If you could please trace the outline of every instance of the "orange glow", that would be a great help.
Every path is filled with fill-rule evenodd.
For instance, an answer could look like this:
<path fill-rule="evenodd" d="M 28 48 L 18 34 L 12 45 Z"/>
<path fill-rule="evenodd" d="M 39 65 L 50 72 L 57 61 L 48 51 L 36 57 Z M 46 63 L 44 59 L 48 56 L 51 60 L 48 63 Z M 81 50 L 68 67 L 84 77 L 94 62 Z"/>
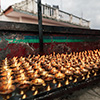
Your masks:
<path fill-rule="evenodd" d="M 31 90 L 34 91 L 35 91 L 35 87 L 33 86 Z"/>
<path fill-rule="evenodd" d="M 53 80 L 53 83 L 56 84 L 56 82 L 57 81 Z"/>
<path fill-rule="evenodd" d="M 43 85 L 44 86 L 46 86 L 45 82 Z"/>
<path fill-rule="evenodd" d="M 37 70 L 33 73 L 38 74 L 39 71 Z"/>
<path fill-rule="evenodd" d="M 95 76 L 98 74 L 95 72 L 94 75 Z"/>
<path fill-rule="evenodd" d="M 77 78 L 75 78 L 74 83 L 76 83 L 77 82 Z"/>
<path fill-rule="evenodd" d="M 37 95 L 38 94 L 38 90 L 36 90 L 33 94 L 33 95 Z"/>
<path fill-rule="evenodd" d="M 72 75 L 71 77 L 70 75 L 69 80 L 73 80 Z"/>
<path fill-rule="evenodd" d="M 43 85 L 45 83 L 43 79 L 39 78 L 34 79 L 36 80 L 32 80 L 33 84 L 36 85 Z"/>
<path fill-rule="evenodd" d="M 55 77 L 59 79 L 61 79 L 65 77 L 65 75 L 59 71 L 56 75 L 55 73 Z"/>
<path fill-rule="evenodd" d="M 69 80 L 67 79 L 65 83 L 65 85 L 68 85 L 69 84 Z"/>
<path fill-rule="evenodd" d="M 90 72 L 88 72 L 87 77 L 88 78 L 90 78 Z"/>
<path fill-rule="evenodd" d="M 92 70 L 92 73 L 94 73 L 94 70 Z"/>
<path fill-rule="evenodd" d="M 8 100 L 10 97 L 11 96 L 7 95 L 6 98 Z"/>
<path fill-rule="evenodd" d="M 60 88 L 61 87 L 61 83 L 59 82 L 57 87 Z"/>
<path fill-rule="evenodd" d="M 82 80 L 86 79 L 85 78 L 85 76 L 83 74 L 82 77 L 83 75 Z"/>
<path fill-rule="evenodd" d="M 23 95 L 23 100 L 27 96 L 22 89 L 28 87 L 28 88 L 32 87 L 31 89 L 33 93 L 33 95 L 37 95 L 39 91 L 38 90 L 37 88 L 40 87 L 46 87 L 46 91 L 50 91 L 52 87 L 46 85 L 50 83 L 51 83 L 56 86 L 56 84 L 58 88 L 62 86 L 62 81 L 67 85 L 71 83 L 70 81 L 72 81 L 74 83 L 78 82 L 79 78 L 81 79 L 79 80 L 84 80 L 90 78 L 92 75 L 93 73 L 93 76 L 97 76 L 99 74 L 97 73 L 100 68 L 99 63 L 100 65 L 100 48 L 98 52 L 98 50 L 88 50 L 80 52 L 73 52 L 69 54 L 68 53 L 64 54 L 55 54 L 55 52 L 52 53 L 54 54 L 40 56 L 39 54 L 38 56 L 34 55 L 33 58 L 30 54 L 28 58 L 24 57 L 19 57 L 21 58 L 15 57 L 14 57 L 11 59 L 10 60 L 6 58 L 1 62 L 1 68 L 0 72 L 2 77 L 1 76 L 0 82 L 1 86 L 2 84 L 4 85 L 2 91 L 8 90 L 7 89 L 12 92 L 15 87 L 12 83 L 16 82 L 18 83 L 17 87 L 21 89 L 20 94 Z M 13 80 L 14 77 L 15 75 L 15 80 Z M 8 99 L 9 97 L 9 96 L 7 97 Z M 12 75 L 14 74 L 14 76 Z M 6 96 L 4 97 L 6 98 Z"/>
<path fill-rule="evenodd" d="M 25 99 L 26 98 L 26 94 L 25 93 L 22 97 L 22 99 Z"/>
<path fill-rule="evenodd" d="M 51 89 L 50 85 L 48 85 L 46 90 L 48 91 L 52 90 Z"/>
<path fill-rule="evenodd" d="M 84 69 L 84 67 L 80 66 L 81 69 Z"/>
<path fill-rule="evenodd" d="M 20 94 L 23 95 L 24 93 L 24 91 L 21 91 Z"/>

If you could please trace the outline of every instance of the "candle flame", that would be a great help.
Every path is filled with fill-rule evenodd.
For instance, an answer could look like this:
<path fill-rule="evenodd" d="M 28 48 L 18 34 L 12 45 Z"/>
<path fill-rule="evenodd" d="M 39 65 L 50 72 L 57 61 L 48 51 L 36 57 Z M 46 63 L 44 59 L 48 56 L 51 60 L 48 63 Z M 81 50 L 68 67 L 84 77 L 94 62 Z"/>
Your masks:
<path fill-rule="evenodd" d="M 98 74 L 95 72 L 94 75 L 95 76 Z"/>
<path fill-rule="evenodd" d="M 76 83 L 77 82 L 77 78 L 75 78 L 74 83 Z"/>
<path fill-rule="evenodd" d="M 38 94 L 38 90 L 36 90 L 33 94 L 33 95 L 37 95 Z"/>
<path fill-rule="evenodd" d="M 44 86 L 46 86 L 45 82 L 43 85 Z"/>
<path fill-rule="evenodd" d="M 69 78 L 69 80 L 72 80 L 73 79 L 71 75 Z"/>
<path fill-rule="evenodd" d="M 83 76 L 82 79 L 83 81 L 85 78 L 85 76 Z"/>
<path fill-rule="evenodd" d="M 94 73 L 94 70 L 92 70 L 92 73 Z"/>
<path fill-rule="evenodd" d="M 7 95 L 6 98 L 8 100 L 10 97 L 11 96 Z"/>
<path fill-rule="evenodd" d="M 90 78 L 90 72 L 88 72 L 87 78 Z"/>
<path fill-rule="evenodd" d="M 57 87 L 60 88 L 61 87 L 61 83 L 59 82 Z"/>
<path fill-rule="evenodd" d="M 56 82 L 57 81 L 53 80 L 53 83 L 56 84 Z"/>
<path fill-rule="evenodd" d="M 32 90 L 33 91 L 35 91 L 35 87 L 33 85 Z"/>
<path fill-rule="evenodd" d="M 90 74 L 89 75 L 88 73 L 87 78 L 90 78 Z"/>
<path fill-rule="evenodd" d="M 25 93 L 22 97 L 22 99 L 25 99 L 26 98 L 26 94 Z"/>
<path fill-rule="evenodd" d="M 24 91 L 21 91 L 20 94 L 23 95 L 24 93 Z"/>
<path fill-rule="evenodd" d="M 65 83 L 65 85 L 68 85 L 69 84 L 69 80 L 67 79 Z"/>
<path fill-rule="evenodd" d="M 46 90 L 48 91 L 52 90 L 51 89 L 50 85 L 48 85 Z"/>

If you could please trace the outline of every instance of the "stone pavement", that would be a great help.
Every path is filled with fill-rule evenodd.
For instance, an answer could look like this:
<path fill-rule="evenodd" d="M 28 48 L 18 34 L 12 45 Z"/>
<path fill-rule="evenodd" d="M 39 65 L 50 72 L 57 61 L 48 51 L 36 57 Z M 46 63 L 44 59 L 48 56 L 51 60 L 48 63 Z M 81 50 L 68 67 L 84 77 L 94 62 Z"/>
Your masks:
<path fill-rule="evenodd" d="M 55 100 L 100 100 L 100 83 L 96 83 L 95 85 L 92 85 L 83 89 L 77 90 L 79 91 L 75 91 L 70 95 L 66 95 L 62 97 L 54 99 Z"/>

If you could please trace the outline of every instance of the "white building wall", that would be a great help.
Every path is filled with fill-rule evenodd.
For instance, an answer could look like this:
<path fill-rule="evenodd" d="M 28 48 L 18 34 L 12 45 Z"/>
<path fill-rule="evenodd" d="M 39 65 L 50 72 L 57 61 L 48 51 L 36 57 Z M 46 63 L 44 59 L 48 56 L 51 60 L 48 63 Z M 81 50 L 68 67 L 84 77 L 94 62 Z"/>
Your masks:
<path fill-rule="evenodd" d="M 19 18 L 15 17 L 10 17 L 3 15 L 0 16 L 0 21 L 10 21 L 19 22 Z"/>

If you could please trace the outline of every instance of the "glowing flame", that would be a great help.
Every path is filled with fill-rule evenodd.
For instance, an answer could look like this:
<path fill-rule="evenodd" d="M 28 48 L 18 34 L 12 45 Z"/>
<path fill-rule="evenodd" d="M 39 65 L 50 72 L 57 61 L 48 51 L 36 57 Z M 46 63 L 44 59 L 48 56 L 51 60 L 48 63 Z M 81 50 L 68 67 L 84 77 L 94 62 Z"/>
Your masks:
<path fill-rule="evenodd" d="M 32 90 L 33 91 L 35 91 L 35 87 L 33 85 Z"/>
<path fill-rule="evenodd" d="M 8 88 L 9 90 L 11 88 L 12 82 L 12 78 L 11 76 L 8 80 L 8 84 L 6 85 Z"/>
<path fill-rule="evenodd" d="M 23 95 L 24 93 L 24 91 L 21 91 L 20 94 Z"/>
<path fill-rule="evenodd" d="M 7 95 L 6 98 L 8 100 L 10 97 L 11 96 Z"/>
<path fill-rule="evenodd" d="M 25 93 L 22 97 L 22 99 L 25 99 L 26 98 L 26 94 Z"/>
<path fill-rule="evenodd" d="M 98 74 L 95 72 L 94 75 L 95 76 Z"/>
<path fill-rule="evenodd" d="M 90 78 L 90 75 L 88 73 L 87 78 Z"/>
<path fill-rule="evenodd" d="M 83 81 L 85 78 L 85 76 L 83 76 L 82 79 Z"/>
<path fill-rule="evenodd" d="M 73 80 L 72 75 L 71 77 L 70 75 L 69 80 Z"/>
<path fill-rule="evenodd" d="M 56 82 L 57 81 L 53 80 L 53 83 L 56 84 Z"/>
<path fill-rule="evenodd" d="M 33 73 L 38 74 L 38 70 L 37 70 Z"/>
<path fill-rule="evenodd" d="M 94 73 L 94 70 L 92 70 L 92 73 Z"/>
<path fill-rule="evenodd" d="M 15 66 L 17 66 L 17 59 L 15 62 Z"/>
<path fill-rule="evenodd" d="M 57 87 L 60 88 L 61 87 L 61 83 L 59 82 Z"/>
<path fill-rule="evenodd" d="M 77 78 L 75 78 L 74 83 L 76 83 L 77 82 Z"/>
<path fill-rule="evenodd" d="M 90 78 L 90 72 L 88 72 L 87 78 Z"/>
<path fill-rule="evenodd" d="M 7 66 L 7 58 L 5 58 L 5 66 Z"/>
<path fill-rule="evenodd" d="M 46 86 L 45 82 L 43 85 L 44 86 Z"/>
<path fill-rule="evenodd" d="M 33 95 L 37 95 L 38 94 L 38 90 L 36 90 L 33 94 Z"/>
<path fill-rule="evenodd" d="M 69 80 L 67 79 L 65 83 L 65 85 L 68 85 L 69 84 Z"/>
<path fill-rule="evenodd" d="M 30 55 L 27 57 L 30 58 L 32 56 Z"/>
<path fill-rule="evenodd" d="M 48 85 L 46 90 L 49 91 L 51 90 L 50 85 Z"/>

